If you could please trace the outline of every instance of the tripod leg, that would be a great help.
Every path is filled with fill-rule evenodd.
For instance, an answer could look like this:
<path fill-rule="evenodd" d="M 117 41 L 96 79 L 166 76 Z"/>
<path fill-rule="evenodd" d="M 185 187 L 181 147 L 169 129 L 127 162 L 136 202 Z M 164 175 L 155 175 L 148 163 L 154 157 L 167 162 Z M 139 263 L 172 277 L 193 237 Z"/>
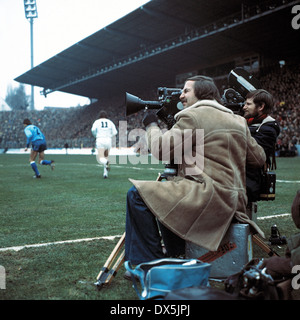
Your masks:
<path fill-rule="evenodd" d="M 125 251 L 124 249 L 116 262 L 109 272 L 107 277 L 103 285 L 109 285 L 113 279 L 116 275 L 118 271 L 124 262 L 125 256 Z"/>
<path fill-rule="evenodd" d="M 110 269 L 114 261 L 118 255 L 125 242 L 125 231 L 124 233 L 112 252 L 97 276 L 97 280 L 95 283 L 99 290 L 103 285 L 107 285 L 110 284 L 119 269 L 123 263 L 125 258 L 125 251 L 123 251 L 118 259 L 112 268 L 113 269 Z M 161 181 L 163 178 L 161 174 L 159 174 L 157 180 L 155 181 Z"/>
<path fill-rule="evenodd" d="M 270 256 L 275 256 L 273 255 L 279 256 L 279 254 L 278 254 L 270 247 L 261 239 L 260 238 L 257 234 L 253 234 L 255 235 L 252 235 L 253 242 L 255 243 L 261 248 Z"/>
<path fill-rule="evenodd" d="M 125 231 L 122 236 L 110 255 L 109 257 L 100 271 L 97 277 L 97 282 L 94 284 L 98 286 L 98 288 L 102 286 L 105 282 L 109 274 L 110 268 L 121 250 L 125 242 Z"/>

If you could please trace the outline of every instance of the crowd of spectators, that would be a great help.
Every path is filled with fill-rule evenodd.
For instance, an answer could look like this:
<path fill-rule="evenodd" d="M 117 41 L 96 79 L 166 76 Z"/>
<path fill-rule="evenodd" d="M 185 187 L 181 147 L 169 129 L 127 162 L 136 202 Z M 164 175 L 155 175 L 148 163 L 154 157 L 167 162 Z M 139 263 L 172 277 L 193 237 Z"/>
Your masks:
<path fill-rule="evenodd" d="M 23 130 L 23 120 L 28 117 L 34 125 L 39 126 L 46 136 L 48 148 L 64 148 L 65 144 L 68 144 L 69 148 L 93 148 L 95 140 L 91 133 L 91 127 L 93 123 L 98 117 L 100 109 L 105 109 L 109 118 L 115 123 L 118 129 L 120 121 L 127 121 L 127 134 L 133 129 L 141 127 L 143 112 L 139 112 L 126 117 L 125 96 L 124 92 L 120 96 L 95 102 L 83 107 L 66 108 L 46 108 L 41 111 L 29 111 L 20 110 L 6 111 L 0 112 L 0 149 L 20 148 L 25 147 L 26 141 Z M 300 121 L 299 117 L 300 99 L 300 64 L 295 65 L 278 66 L 262 70 L 256 77 L 261 81 L 263 88 L 267 90 L 274 96 L 276 101 L 272 116 L 279 122 L 281 130 L 278 140 L 276 149 L 278 156 L 292 156 L 297 155 L 296 145 L 300 145 Z M 144 100 L 157 100 L 156 92 L 154 91 L 134 93 Z M 126 139 L 127 137 L 117 135 L 116 146 L 132 146 L 134 142 L 119 140 L 119 138 Z M 221 94 L 224 88 L 221 84 L 219 87 Z"/>
<path fill-rule="evenodd" d="M 263 87 L 271 93 L 275 97 L 276 101 L 275 107 L 272 115 L 279 123 L 281 131 L 277 141 L 277 156 L 293 156 L 297 155 L 296 145 L 300 145 L 300 118 L 299 114 L 300 104 L 300 65 L 294 65 L 292 66 L 286 66 L 278 67 L 274 71 L 274 69 L 267 70 L 261 79 Z"/>

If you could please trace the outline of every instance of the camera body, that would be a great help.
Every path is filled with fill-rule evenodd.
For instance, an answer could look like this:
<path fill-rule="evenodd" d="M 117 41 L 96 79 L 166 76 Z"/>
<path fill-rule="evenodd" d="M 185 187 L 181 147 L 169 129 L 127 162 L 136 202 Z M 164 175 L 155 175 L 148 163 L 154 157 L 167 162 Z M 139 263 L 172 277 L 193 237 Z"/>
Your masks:
<path fill-rule="evenodd" d="M 237 91 L 232 88 L 231 88 L 224 90 L 224 92 L 222 98 L 221 97 L 224 106 L 230 109 L 236 114 L 243 115 L 243 108 L 245 100 Z"/>
<path fill-rule="evenodd" d="M 175 123 L 174 115 L 178 112 L 183 109 L 183 106 L 180 100 L 180 97 L 182 90 L 175 88 L 171 88 L 162 87 L 158 88 L 158 98 L 160 102 L 161 100 L 161 105 L 162 107 L 158 110 L 156 114 L 160 120 L 161 119 L 167 126 L 169 130 Z"/>
<path fill-rule="evenodd" d="M 181 100 L 179 98 L 182 92 L 182 90 L 178 88 L 172 88 L 162 87 L 157 88 L 158 100 L 163 102 L 163 104 L 169 104 L 172 102 L 176 102 L 176 103 Z"/>
<path fill-rule="evenodd" d="M 261 88 L 260 82 L 245 70 L 242 68 L 238 67 L 230 71 L 228 76 L 228 80 L 229 88 L 225 90 L 222 96 L 222 101 L 224 106 L 232 110 L 236 114 L 243 115 L 243 108 L 245 101 L 246 95 L 247 97 L 248 92 Z"/>

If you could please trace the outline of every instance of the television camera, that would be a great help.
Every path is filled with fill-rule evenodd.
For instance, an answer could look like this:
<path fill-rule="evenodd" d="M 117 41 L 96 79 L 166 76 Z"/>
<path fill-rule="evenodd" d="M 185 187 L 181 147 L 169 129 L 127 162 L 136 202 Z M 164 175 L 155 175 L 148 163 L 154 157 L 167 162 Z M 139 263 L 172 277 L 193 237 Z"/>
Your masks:
<path fill-rule="evenodd" d="M 181 94 L 182 90 L 177 88 L 173 88 L 159 87 L 157 93 L 158 91 L 158 101 L 145 101 L 131 94 L 126 93 L 126 99 L 125 103 L 126 109 L 126 116 L 130 115 L 139 111 L 143 109 L 147 110 L 150 109 L 159 109 L 156 114 L 167 126 L 168 130 L 172 128 L 175 123 L 174 115 L 178 112 L 184 108 L 179 98 Z M 169 177 L 173 177 L 177 175 L 177 166 L 172 160 L 171 163 L 165 165 L 165 170 L 160 176 L 160 180 L 166 179 Z"/>
<path fill-rule="evenodd" d="M 143 109 L 147 110 L 148 109 L 159 109 L 156 114 L 167 126 L 169 130 L 175 123 L 174 116 L 176 113 L 183 109 L 183 106 L 179 98 L 181 94 L 182 90 L 178 88 L 173 88 L 159 87 L 157 93 L 158 91 L 158 101 L 145 101 L 131 94 L 126 93 L 126 99 L 125 103 L 126 107 L 126 116 L 128 116 L 139 111 Z"/>
<path fill-rule="evenodd" d="M 156 114 L 168 127 L 169 130 L 174 124 L 174 115 L 184 108 L 180 101 L 180 97 L 182 90 L 178 88 L 174 88 L 158 87 L 158 101 L 145 101 L 131 94 L 126 93 L 126 99 L 125 103 L 126 107 L 126 117 L 143 109 L 159 109 Z M 225 90 L 222 96 L 222 101 L 224 105 L 235 113 L 242 114 L 242 109 L 248 92 L 261 88 L 260 82 L 245 70 L 242 68 L 235 68 L 228 74 L 228 83 L 230 88 Z"/>
<path fill-rule="evenodd" d="M 247 94 L 252 91 L 262 88 L 260 82 L 245 70 L 239 67 L 232 70 L 231 71 L 228 76 L 228 80 L 229 88 L 224 91 L 222 97 L 222 102 L 224 106 L 230 109 L 235 113 L 241 115 L 243 114 L 243 108 Z"/>

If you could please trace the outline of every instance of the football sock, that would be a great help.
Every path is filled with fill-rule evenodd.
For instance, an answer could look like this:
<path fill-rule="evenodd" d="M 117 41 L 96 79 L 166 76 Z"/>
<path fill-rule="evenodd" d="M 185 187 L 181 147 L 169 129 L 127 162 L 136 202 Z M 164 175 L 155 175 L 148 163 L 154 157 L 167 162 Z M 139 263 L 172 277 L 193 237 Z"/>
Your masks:
<path fill-rule="evenodd" d="M 30 162 L 30 164 L 32 168 L 36 175 L 37 176 L 41 175 L 40 174 L 39 172 L 36 164 L 35 161 L 31 161 L 33 162 Z"/>
<path fill-rule="evenodd" d="M 104 166 L 104 171 L 103 175 L 106 176 L 108 176 L 108 172 L 106 168 L 106 166 Z"/>
<path fill-rule="evenodd" d="M 49 160 L 41 160 L 40 163 L 42 165 L 51 165 L 51 161 Z"/>

